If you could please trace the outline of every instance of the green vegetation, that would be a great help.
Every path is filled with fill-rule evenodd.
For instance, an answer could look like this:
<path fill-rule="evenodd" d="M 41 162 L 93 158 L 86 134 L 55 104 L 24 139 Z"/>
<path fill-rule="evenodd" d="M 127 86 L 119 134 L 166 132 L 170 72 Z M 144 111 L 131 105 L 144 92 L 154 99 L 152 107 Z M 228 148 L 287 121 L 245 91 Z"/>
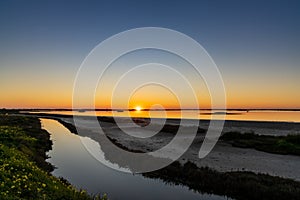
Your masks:
<path fill-rule="evenodd" d="M 100 199 L 100 197 L 91 197 L 84 190 L 78 191 L 64 180 L 56 178 L 49 173 L 54 169 L 50 164 L 45 161 L 47 157 L 45 152 L 51 149 L 52 142 L 49 139 L 49 135 L 46 131 L 41 129 L 40 121 L 36 118 L 30 117 L 24 117 L 4 115 L 0 115 L 0 199 L 71 199 Z M 107 197 L 103 197 L 104 200 Z"/>
<path fill-rule="evenodd" d="M 249 133 L 244 133 L 244 134 L 237 132 L 228 132 L 221 136 L 221 140 L 229 142 L 232 146 L 236 147 L 245 148 L 253 148 L 260 151 L 269 152 L 267 153 L 283 154 L 300 155 L 300 135 L 277 136 L 257 135 L 259 134 Z"/>
<path fill-rule="evenodd" d="M 223 195 L 229 197 L 243 200 L 262 199 L 267 200 L 280 199 L 299 200 L 300 194 L 300 183 L 289 179 L 285 179 L 264 174 L 256 174 L 252 172 L 219 172 L 206 167 L 198 168 L 195 164 L 188 162 L 182 165 L 177 161 L 167 167 L 156 171 L 142 174 L 143 176 L 151 178 L 158 178 L 169 184 L 179 184 L 188 186 L 191 189 L 203 193 L 203 192 L 213 194 Z"/>

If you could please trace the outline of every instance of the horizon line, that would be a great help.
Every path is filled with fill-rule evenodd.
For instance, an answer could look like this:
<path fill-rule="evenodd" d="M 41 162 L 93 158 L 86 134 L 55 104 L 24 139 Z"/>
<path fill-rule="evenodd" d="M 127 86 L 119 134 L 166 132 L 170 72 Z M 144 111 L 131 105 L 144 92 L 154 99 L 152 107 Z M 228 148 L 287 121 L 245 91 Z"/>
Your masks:
<path fill-rule="evenodd" d="M 191 110 L 227 110 L 231 111 L 235 110 L 242 111 L 247 111 L 262 110 L 269 111 L 267 110 L 274 111 L 300 111 L 300 108 L 218 108 L 214 109 L 208 108 L 174 108 L 158 109 L 144 108 L 146 109 L 141 109 L 141 111 L 172 111 Z M 0 108 L 0 110 L 11 110 L 30 111 L 36 111 L 40 110 L 44 111 L 48 110 L 53 111 L 134 111 L 137 109 L 133 108 L 97 108 L 93 109 L 89 108 L 43 108 Z"/>

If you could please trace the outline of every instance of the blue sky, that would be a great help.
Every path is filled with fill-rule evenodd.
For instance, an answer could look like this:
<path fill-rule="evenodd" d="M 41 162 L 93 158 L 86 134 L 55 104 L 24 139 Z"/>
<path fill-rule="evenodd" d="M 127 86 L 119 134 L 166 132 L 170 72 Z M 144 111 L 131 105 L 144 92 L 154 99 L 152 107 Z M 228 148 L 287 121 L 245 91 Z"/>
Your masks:
<path fill-rule="evenodd" d="M 218 66 L 223 76 L 229 95 L 229 101 L 236 102 L 239 97 L 245 97 L 245 106 L 260 107 L 264 105 L 268 107 L 267 102 L 272 100 L 271 107 L 300 107 L 298 90 L 300 83 L 300 38 L 300 1 L 277 1 L 272 1 L 0 1 L 0 8 L 0 85 L 1 93 L 6 94 L 0 103 L 4 107 L 19 107 L 46 106 L 46 104 L 33 103 L 31 95 L 36 94 L 36 99 L 47 97 L 38 86 L 43 82 L 44 89 L 54 96 L 60 96 L 64 90 L 71 90 L 75 74 L 84 58 L 98 43 L 115 34 L 133 28 L 150 26 L 170 28 L 181 32 L 191 37 L 200 43 L 212 57 Z M 262 105 L 246 100 L 265 93 Z M 66 106 L 58 99 L 52 97 L 51 106 Z M 28 91 L 28 96 L 13 93 L 22 90 Z M 243 105 L 231 103 L 233 107 Z M 22 99 L 24 100 L 24 104 L 17 104 Z M 69 98 L 69 92 L 65 98 Z M 248 93 L 244 94 L 246 89 Z"/>

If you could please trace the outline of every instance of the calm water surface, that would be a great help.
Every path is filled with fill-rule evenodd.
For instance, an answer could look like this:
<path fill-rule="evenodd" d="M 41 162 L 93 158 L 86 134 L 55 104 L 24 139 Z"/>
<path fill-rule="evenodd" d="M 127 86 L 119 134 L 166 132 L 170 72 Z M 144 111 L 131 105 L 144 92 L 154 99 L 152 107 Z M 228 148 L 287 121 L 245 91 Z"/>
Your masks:
<path fill-rule="evenodd" d="M 250 112 L 242 111 L 219 111 L 215 112 L 194 110 L 187 111 L 186 109 L 182 111 L 165 111 L 167 112 L 161 111 L 125 111 L 121 112 L 113 111 L 115 112 L 109 111 L 97 111 L 96 114 L 98 116 L 106 116 L 129 117 L 142 117 L 165 118 L 176 118 L 197 119 L 213 119 L 222 119 L 225 117 L 226 120 L 230 120 L 253 121 L 263 121 L 286 122 L 300 122 L 300 111 L 248 111 Z M 89 116 L 95 114 L 90 111 L 82 112 L 62 111 L 50 111 L 48 112 L 42 112 L 44 113 L 57 114 L 76 115 Z"/>
<path fill-rule="evenodd" d="M 57 121 L 49 119 L 41 119 L 43 128 L 50 133 L 53 144 L 52 150 L 47 154 L 51 157 L 47 161 L 57 167 L 53 172 L 53 175 L 63 177 L 76 187 L 84 189 L 93 194 L 102 193 L 100 194 L 107 193 L 109 198 L 113 200 L 135 199 L 152 200 L 164 200 L 168 199 L 177 200 L 186 199 L 184 200 L 205 199 L 213 200 L 228 199 L 221 196 L 196 193 L 183 186 L 168 185 L 159 180 L 150 179 L 146 178 L 141 175 L 134 175 L 117 171 L 109 168 L 95 160 L 87 151 L 81 143 L 79 136 L 71 133 Z"/>

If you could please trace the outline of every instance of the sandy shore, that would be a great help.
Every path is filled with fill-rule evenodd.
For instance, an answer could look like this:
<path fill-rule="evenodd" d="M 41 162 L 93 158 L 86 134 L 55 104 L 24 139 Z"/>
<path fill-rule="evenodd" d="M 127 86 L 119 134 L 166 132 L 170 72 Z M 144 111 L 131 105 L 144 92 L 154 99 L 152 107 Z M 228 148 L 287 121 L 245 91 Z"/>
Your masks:
<path fill-rule="evenodd" d="M 199 166 L 207 166 L 222 172 L 231 171 L 248 171 L 265 173 L 286 178 L 290 178 L 295 180 L 300 181 L 300 156 L 271 154 L 251 149 L 247 149 L 237 148 L 223 142 L 219 142 L 208 156 L 203 159 L 198 159 L 198 154 L 204 135 L 198 134 L 193 144 L 189 149 L 179 160 L 181 162 L 191 161 Z M 102 128 L 109 137 L 114 139 L 127 148 L 139 151 L 148 152 L 158 149 L 165 145 L 172 140 L 174 134 L 168 133 L 161 133 L 147 139 L 141 138 L 133 138 L 125 134 L 118 128 L 116 124 L 105 122 L 101 122 Z M 289 127 L 289 123 L 281 123 L 263 122 L 226 122 L 224 132 L 231 131 L 249 132 L 249 130 L 253 131 L 256 133 L 263 134 L 263 133 L 275 135 L 298 134 L 300 129 L 297 130 L 299 124 L 293 123 Z M 97 127 L 93 127 L 89 119 L 81 119 L 77 125 L 89 138 L 97 129 Z M 124 120 L 121 124 L 122 128 L 125 130 L 142 134 L 146 137 L 148 135 L 147 130 L 141 131 L 139 128 L 128 125 L 128 121 Z M 68 118 L 62 118 L 65 122 L 73 123 L 72 119 Z M 176 120 L 170 120 L 168 124 L 177 124 Z M 168 150 L 175 153 L 178 150 L 175 146 L 173 149 Z M 205 123 L 202 122 L 201 127 L 205 128 Z"/>

